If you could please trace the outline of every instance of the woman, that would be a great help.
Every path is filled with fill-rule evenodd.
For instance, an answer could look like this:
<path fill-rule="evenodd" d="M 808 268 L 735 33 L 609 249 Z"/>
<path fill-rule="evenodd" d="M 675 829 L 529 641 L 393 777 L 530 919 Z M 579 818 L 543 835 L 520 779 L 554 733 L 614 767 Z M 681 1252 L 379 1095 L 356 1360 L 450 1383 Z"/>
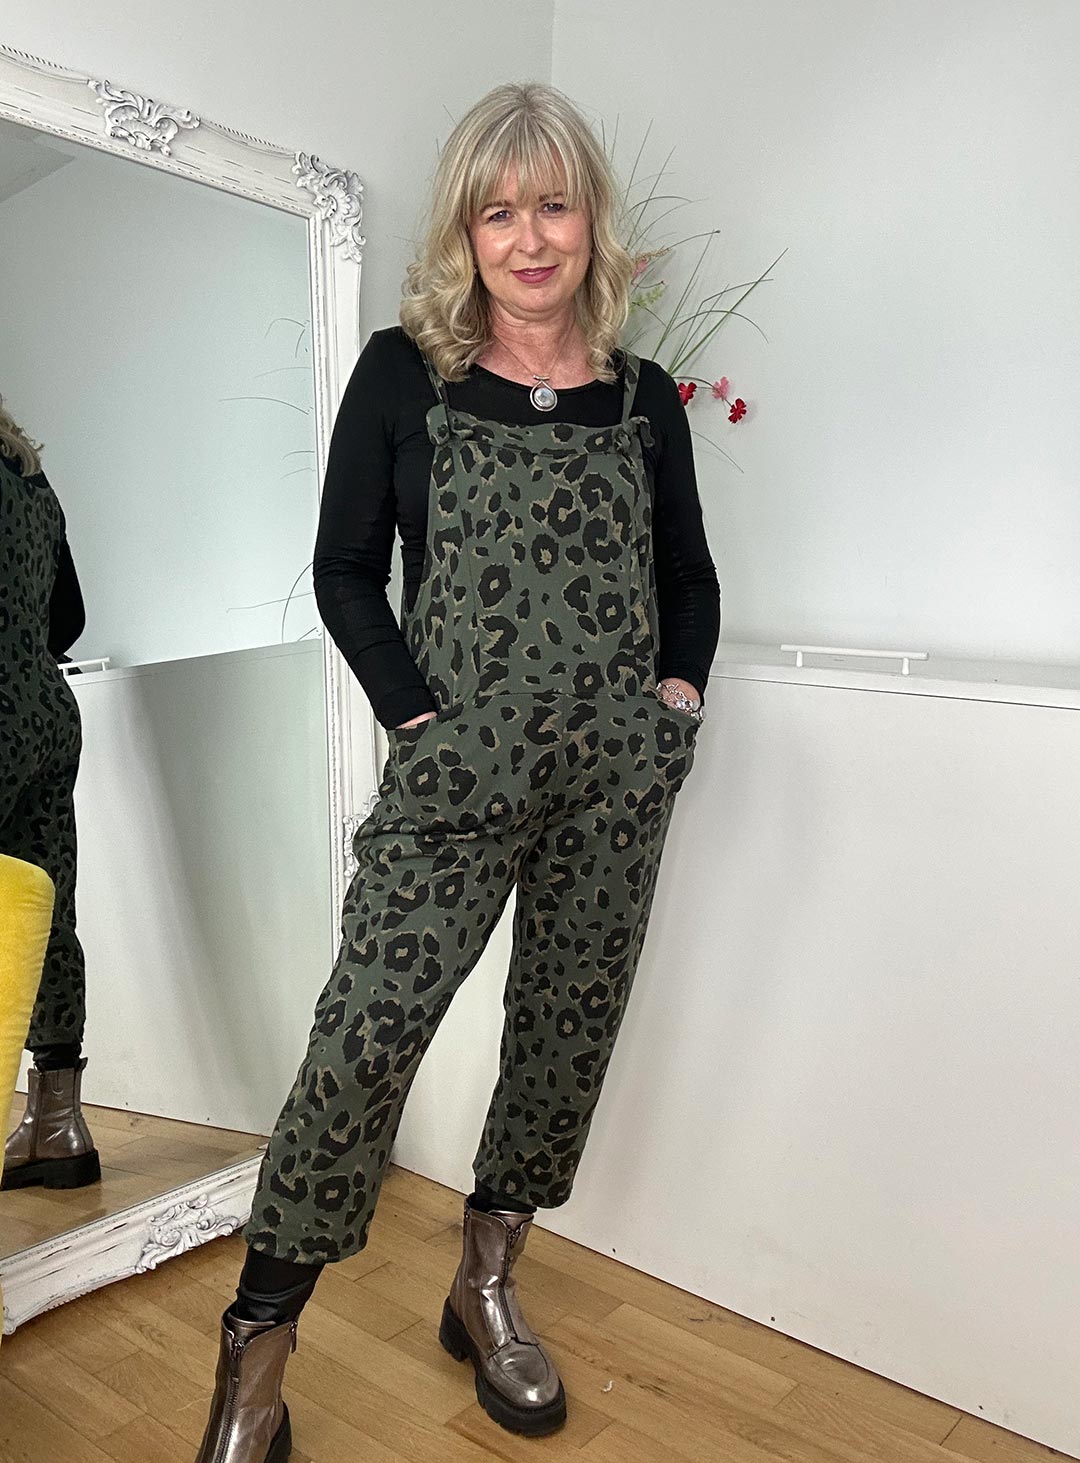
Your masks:
<path fill-rule="evenodd" d="M 523 1317 L 512 1273 L 537 1207 L 566 1203 L 637 965 L 674 798 L 691 767 L 706 679 L 719 634 L 719 589 L 703 531 L 686 418 L 675 384 L 658 365 L 617 349 L 634 264 L 614 234 L 615 185 L 604 154 L 581 116 L 558 91 L 535 84 L 494 89 L 455 128 L 440 156 L 428 242 L 409 274 L 400 325 L 371 335 L 348 385 L 333 432 L 315 558 L 315 586 L 322 616 L 388 732 L 389 753 L 375 808 L 354 837 L 358 868 L 345 900 L 340 955 L 317 1005 L 308 1051 L 267 1147 L 245 1236 L 248 1248 L 235 1303 L 223 1314 L 217 1385 L 198 1463 L 279 1463 L 290 1451 L 289 1417 L 279 1389 L 300 1311 L 323 1266 L 363 1249 L 408 1088 L 438 1024 L 516 888 L 516 917 L 499 1077 L 474 1165 L 476 1188 L 464 1202 L 463 1253 L 441 1316 L 440 1341 L 457 1358 L 473 1362 L 479 1401 L 504 1428 L 547 1433 L 565 1420 L 565 1395 L 553 1362 Z M 401 534 L 405 584 L 399 624 L 385 596 L 395 527 Z"/>
<path fill-rule="evenodd" d="M 76 840 L 74 790 L 81 749 L 81 726 L 77 702 L 55 661 L 75 643 L 86 624 L 82 598 L 67 539 L 63 512 L 41 466 L 39 448 L 17 425 L 0 400 L 0 786 L 0 853 L 40 866 L 52 877 L 56 890 L 52 928 L 26 1044 L 33 1053 L 25 1115 L 6 1141 L 2 1188 L 40 1184 L 50 1188 L 78 1187 L 100 1179 L 100 1160 L 81 1110 L 82 1040 L 85 1021 L 85 976 L 83 952 L 75 931 Z"/>

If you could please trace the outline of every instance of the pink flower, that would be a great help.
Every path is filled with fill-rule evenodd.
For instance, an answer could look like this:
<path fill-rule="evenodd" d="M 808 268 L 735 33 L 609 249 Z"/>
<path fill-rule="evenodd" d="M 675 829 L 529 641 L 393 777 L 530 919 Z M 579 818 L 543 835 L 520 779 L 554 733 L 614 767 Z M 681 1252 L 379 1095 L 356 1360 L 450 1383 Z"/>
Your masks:
<path fill-rule="evenodd" d="M 642 255 L 635 258 L 634 271 L 632 278 L 632 282 L 636 282 L 643 274 L 649 266 L 650 259 L 648 255 Z"/>
<path fill-rule="evenodd" d="M 711 389 L 714 399 L 726 400 L 726 395 L 730 385 L 729 378 L 723 377 L 718 382 L 714 382 Z"/>

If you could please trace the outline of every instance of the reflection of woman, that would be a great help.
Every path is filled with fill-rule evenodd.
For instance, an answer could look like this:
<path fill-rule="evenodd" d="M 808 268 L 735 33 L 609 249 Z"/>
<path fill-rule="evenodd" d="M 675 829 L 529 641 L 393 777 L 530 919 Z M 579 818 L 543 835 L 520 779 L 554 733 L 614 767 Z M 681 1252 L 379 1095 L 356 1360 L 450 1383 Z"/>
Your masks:
<path fill-rule="evenodd" d="M 604 154 L 578 112 L 555 90 L 534 84 L 496 88 L 459 123 L 441 153 L 428 244 L 411 274 L 400 327 L 375 332 L 357 364 L 335 424 L 314 565 L 323 618 L 388 730 L 390 749 L 376 806 L 354 837 L 358 867 L 345 899 L 340 956 L 317 1004 L 308 1050 L 261 1162 L 237 1299 L 223 1315 L 218 1377 L 199 1462 L 262 1463 L 287 1457 L 291 1434 L 279 1387 L 301 1309 L 322 1267 L 363 1249 L 409 1086 L 441 1018 L 484 947 L 512 889 L 517 903 L 499 1076 L 473 1167 L 477 1187 L 464 1203 L 463 1255 L 443 1310 L 439 1339 L 455 1357 L 473 1362 L 479 1401 L 504 1428 L 547 1433 L 565 1419 L 565 1396 L 553 1361 L 523 1317 L 512 1271 L 536 1211 L 568 1200 L 641 951 L 674 798 L 692 767 L 700 701 L 719 634 L 719 587 L 702 528 L 686 414 L 670 376 L 615 344 L 627 315 L 633 263 L 613 232 L 615 186 Z M 385 597 L 395 526 L 402 535 L 406 585 L 400 627 Z"/>
<path fill-rule="evenodd" d="M 75 931 L 76 836 L 73 797 L 81 747 L 81 725 L 76 699 L 56 664 L 83 631 L 85 619 L 81 593 L 67 541 L 63 512 L 41 468 L 38 450 L 0 403 L 0 746 L 0 852 L 43 867 L 57 886 L 54 913 L 42 978 L 25 1045 L 34 1053 L 25 1117 L 6 1141 L 2 1187 L 9 1188 L 41 1183 L 50 1188 L 75 1187 L 100 1179 L 99 1159 L 81 1111 L 80 1098 L 85 1001 L 83 952 Z"/>

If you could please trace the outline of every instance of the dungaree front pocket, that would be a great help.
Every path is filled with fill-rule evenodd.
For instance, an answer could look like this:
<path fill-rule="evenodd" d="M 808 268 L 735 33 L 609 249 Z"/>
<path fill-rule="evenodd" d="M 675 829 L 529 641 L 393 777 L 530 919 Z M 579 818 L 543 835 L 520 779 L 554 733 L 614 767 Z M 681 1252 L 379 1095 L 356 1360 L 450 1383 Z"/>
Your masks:
<path fill-rule="evenodd" d="M 443 710 L 419 726 L 400 729 L 390 734 L 390 753 L 401 814 L 421 831 L 439 834 L 471 834 L 507 831 L 526 824 L 541 812 L 560 766 L 559 700 L 551 696 L 483 694 Z"/>

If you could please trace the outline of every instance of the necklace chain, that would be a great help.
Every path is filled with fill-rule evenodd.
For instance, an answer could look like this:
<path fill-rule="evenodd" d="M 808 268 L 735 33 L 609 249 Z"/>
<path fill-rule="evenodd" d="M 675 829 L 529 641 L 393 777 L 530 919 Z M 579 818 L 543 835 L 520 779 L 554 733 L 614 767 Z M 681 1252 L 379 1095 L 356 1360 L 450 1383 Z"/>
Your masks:
<path fill-rule="evenodd" d="M 558 401 L 557 393 L 550 383 L 550 377 L 555 361 L 547 373 L 535 373 L 503 339 L 494 332 L 496 340 L 507 349 L 532 377 L 536 383 L 530 393 L 530 400 L 536 409 L 545 412 L 554 409 Z M 574 321 L 572 320 L 560 344 L 555 359 L 556 363 L 573 328 Z"/>

